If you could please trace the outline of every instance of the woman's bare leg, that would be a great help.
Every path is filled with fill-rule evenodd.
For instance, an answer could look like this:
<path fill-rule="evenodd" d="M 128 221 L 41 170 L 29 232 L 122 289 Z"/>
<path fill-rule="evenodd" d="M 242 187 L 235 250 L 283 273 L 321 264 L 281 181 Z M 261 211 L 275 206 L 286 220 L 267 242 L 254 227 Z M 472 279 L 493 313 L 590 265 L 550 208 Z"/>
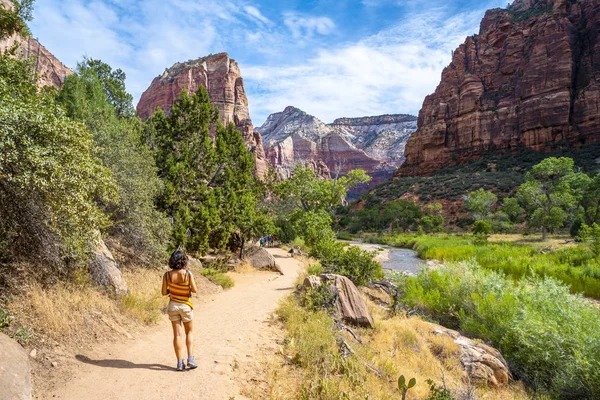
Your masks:
<path fill-rule="evenodd" d="M 178 321 L 172 321 L 173 333 L 174 338 L 173 339 L 173 344 L 176 356 L 178 361 L 183 359 L 183 332 L 182 321 L 180 320 Z"/>
<path fill-rule="evenodd" d="M 193 321 L 188 321 L 190 322 L 184 322 L 183 325 L 185 330 L 186 338 L 186 344 L 188 356 L 192 356 L 193 354 Z"/>

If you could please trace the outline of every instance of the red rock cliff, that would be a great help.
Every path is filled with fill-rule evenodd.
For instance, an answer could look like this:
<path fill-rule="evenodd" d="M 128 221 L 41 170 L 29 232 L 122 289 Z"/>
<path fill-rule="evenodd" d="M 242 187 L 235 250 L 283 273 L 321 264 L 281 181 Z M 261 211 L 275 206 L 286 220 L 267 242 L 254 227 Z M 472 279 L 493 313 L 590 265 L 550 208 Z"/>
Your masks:
<path fill-rule="evenodd" d="M 267 165 L 261 135 L 255 131 L 249 115 L 248 104 L 243 82 L 237 62 L 229 57 L 226 52 L 183 63 L 177 63 L 167 70 L 160 76 L 154 79 L 149 88 L 143 93 L 137 106 L 137 114 L 144 121 L 159 108 L 168 112 L 184 89 L 191 93 L 196 92 L 201 85 L 207 89 L 211 100 L 219 109 L 221 123 L 226 124 L 232 121 L 241 132 L 248 148 L 255 156 L 257 173 L 261 176 L 267 171 Z"/>
<path fill-rule="evenodd" d="M 445 166 L 476 158 L 489 151 L 511 152 L 524 146 L 543 152 L 560 145 L 577 145 L 600 140 L 600 3 L 596 0 L 518 0 L 506 10 L 500 9 L 489 10 L 482 21 L 479 34 L 468 38 L 454 53 L 452 63 L 443 71 L 440 85 L 433 94 L 426 97 L 418 119 L 418 130 L 409 140 L 406 149 L 406 163 L 398 172 L 399 176 L 428 174 Z"/>
<path fill-rule="evenodd" d="M 35 58 L 34 69 L 38 74 L 38 86 L 52 86 L 58 88 L 62 87 L 65 78 L 73 73 L 70 69 L 65 66 L 51 53 L 35 39 L 17 34 L 0 41 L 0 53 L 12 48 L 15 44 L 19 46 L 15 55 L 22 58 Z M 12 9 L 13 5 L 9 0 L 0 0 L 0 7 L 5 8 Z"/>

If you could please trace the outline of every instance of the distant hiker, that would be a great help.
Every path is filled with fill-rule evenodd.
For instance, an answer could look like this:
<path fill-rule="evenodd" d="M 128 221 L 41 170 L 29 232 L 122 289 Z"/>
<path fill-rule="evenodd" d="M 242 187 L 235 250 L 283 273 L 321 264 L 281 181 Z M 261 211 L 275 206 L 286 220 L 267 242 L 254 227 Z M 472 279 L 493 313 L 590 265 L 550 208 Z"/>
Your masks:
<path fill-rule="evenodd" d="M 294 248 L 292 247 L 289 251 L 290 255 L 291 253 L 292 258 L 294 258 Z"/>
<path fill-rule="evenodd" d="M 261 237 L 259 243 L 260 241 L 260 247 L 264 247 L 265 243 L 265 238 L 263 237 Z"/>
<path fill-rule="evenodd" d="M 268 235 L 267 239 L 268 247 L 271 247 L 272 246 L 273 238 L 272 240 L 272 235 Z"/>
<path fill-rule="evenodd" d="M 302 256 L 302 254 L 300 246 L 298 246 L 297 249 L 297 254 L 300 256 Z"/>
<path fill-rule="evenodd" d="M 177 359 L 177 371 L 181 371 L 185 370 L 183 343 L 183 333 L 185 330 L 187 352 L 188 356 L 187 361 L 187 366 L 191 369 L 197 368 L 198 366 L 194 359 L 193 352 L 193 306 L 191 301 L 192 293 L 197 293 L 197 288 L 192 273 L 186 269 L 187 265 L 187 257 L 183 251 L 177 249 L 171 256 L 169 262 L 170 271 L 166 272 L 163 277 L 162 286 L 162 296 L 169 295 L 170 299 L 167 310 L 169 318 L 172 324 L 174 338 L 173 339 L 173 344 Z"/>

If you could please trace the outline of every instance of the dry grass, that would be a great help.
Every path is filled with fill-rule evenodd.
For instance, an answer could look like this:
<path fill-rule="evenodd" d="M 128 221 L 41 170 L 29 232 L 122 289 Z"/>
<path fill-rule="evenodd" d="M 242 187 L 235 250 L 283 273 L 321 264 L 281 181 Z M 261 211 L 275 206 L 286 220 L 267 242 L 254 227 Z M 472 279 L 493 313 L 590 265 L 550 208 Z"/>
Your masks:
<path fill-rule="evenodd" d="M 237 273 L 247 273 L 253 272 L 257 271 L 252 266 L 248 259 L 248 258 L 245 257 L 244 259 L 235 265 L 234 270 Z"/>
<path fill-rule="evenodd" d="M 317 398 L 322 399 L 355 398 L 383 399 L 398 398 L 396 382 L 400 375 L 417 380 L 417 385 L 409 391 L 408 399 L 426 399 L 431 393 L 426 379 L 431 379 L 440 386 L 444 381 L 448 388 L 456 392 L 466 390 L 469 386 L 467 377 L 460 363 L 460 349 L 451 338 L 435 335 L 427 322 L 415 317 L 407 318 L 399 316 L 389 318 L 386 312 L 370 304 L 376 323 L 375 330 L 357 329 L 357 333 L 363 340 L 362 346 L 346 334 L 336 333 L 332 330 L 331 320 L 323 313 L 311 313 L 301 308 L 291 297 L 280 305 L 278 314 L 288 332 L 280 355 L 269 362 L 269 399 L 304 399 Z M 522 384 L 515 383 L 506 388 L 495 390 L 480 387 L 474 389 L 478 398 L 494 400 L 507 399 L 528 399 Z M 336 340 L 342 334 L 356 354 L 346 359 L 341 358 Z M 381 378 L 371 371 L 367 365 L 381 371 Z"/>
<path fill-rule="evenodd" d="M 157 270 L 138 268 L 124 271 L 123 275 L 129 286 L 129 294 L 118 299 L 90 285 L 85 274 L 74 274 L 72 282 L 58 284 L 47 288 L 34 284 L 24 293 L 15 297 L 7 306 L 19 324 L 31 327 L 34 332 L 34 344 L 48 339 L 52 342 L 66 344 L 82 344 L 94 340 L 101 340 L 123 335 L 127 335 L 127 331 L 142 325 L 150 325 L 157 322 L 166 303 L 160 294 L 162 272 Z"/>
<path fill-rule="evenodd" d="M 491 242 L 502 242 L 518 244 L 524 244 L 532 247 L 541 248 L 545 248 L 549 247 L 553 249 L 558 249 L 568 247 L 575 247 L 576 245 L 571 237 L 567 235 L 548 235 L 546 240 L 542 240 L 542 234 L 534 234 L 525 236 L 521 234 L 493 234 L 487 240 Z M 569 241 L 569 243 L 565 242 Z"/>

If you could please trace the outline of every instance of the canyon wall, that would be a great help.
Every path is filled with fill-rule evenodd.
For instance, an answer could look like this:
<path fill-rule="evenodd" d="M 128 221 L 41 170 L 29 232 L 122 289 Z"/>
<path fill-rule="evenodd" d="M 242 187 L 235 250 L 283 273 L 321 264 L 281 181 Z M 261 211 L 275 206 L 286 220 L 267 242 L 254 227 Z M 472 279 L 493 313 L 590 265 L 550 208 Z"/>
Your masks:
<path fill-rule="evenodd" d="M 540 151 L 548 151 L 559 146 L 573 146 L 600 141 L 600 3 L 596 0 L 517 0 L 507 9 L 488 10 L 481 24 L 479 34 L 470 37 L 454 52 L 451 64 L 443 72 L 440 84 L 434 93 L 426 97 L 418 118 L 418 130 L 409 140 L 406 149 L 406 162 L 398 171 L 398 175 L 426 175 L 444 167 L 480 157 L 489 152 L 516 152 L 525 147 Z"/>
<path fill-rule="evenodd" d="M 183 90 L 193 93 L 201 86 L 207 89 L 212 102 L 219 110 L 220 119 L 221 123 L 226 124 L 233 122 L 241 132 L 248 148 L 255 157 L 257 175 L 262 176 L 267 170 L 268 165 L 265 158 L 261 135 L 255 131 L 249 115 L 247 98 L 238 63 L 229 57 L 226 52 L 194 60 L 175 64 L 161 75 L 155 78 L 147 90 L 143 93 L 137 106 L 137 114 L 142 120 L 146 120 L 159 108 L 168 113 L 172 106 Z"/>
<path fill-rule="evenodd" d="M 38 75 L 38 84 L 40 87 L 47 86 L 52 86 L 56 88 L 61 88 L 64 81 L 67 76 L 73 74 L 72 70 L 65 66 L 51 53 L 35 39 L 31 37 L 14 34 L 6 39 L 0 40 L 0 53 L 12 49 L 17 45 L 16 56 L 22 58 L 28 58 L 33 59 L 33 66 L 34 70 Z M 13 5 L 9 0 L 0 0 L 0 6 L 4 8 L 12 9 Z"/>

